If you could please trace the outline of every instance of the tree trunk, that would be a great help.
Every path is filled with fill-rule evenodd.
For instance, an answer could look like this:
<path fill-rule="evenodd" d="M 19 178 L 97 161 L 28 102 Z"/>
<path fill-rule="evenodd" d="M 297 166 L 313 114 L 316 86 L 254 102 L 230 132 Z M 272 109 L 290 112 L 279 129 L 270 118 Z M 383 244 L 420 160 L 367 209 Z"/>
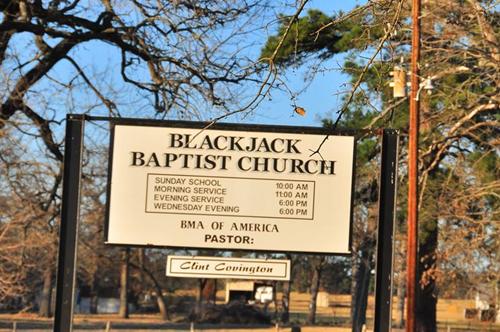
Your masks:
<path fill-rule="evenodd" d="M 285 282 L 283 283 L 282 298 L 281 302 L 282 304 L 281 322 L 285 324 L 287 324 L 288 323 L 290 318 L 289 314 L 290 306 L 290 296 L 293 277 L 292 278 L 293 270 L 293 266 L 292 255 L 287 253 L 286 258 L 286 259 L 290 261 L 292 265 L 292 268 L 290 272 L 290 281 Z"/>
<path fill-rule="evenodd" d="M 145 265 L 145 249 L 143 248 L 139 248 L 136 250 L 137 256 L 138 267 L 137 282 L 138 286 L 135 290 L 137 295 L 138 295 L 135 300 L 135 304 L 138 309 L 138 310 L 142 311 L 140 297 L 144 295 L 146 287 L 145 278 L 145 271 L 144 273 Z M 160 307 L 159 303 L 157 307 Z"/>
<path fill-rule="evenodd" d="M 400 267 L 395 271 L 393 271 L 393 276 L 397 275 L 397 279 L 395 279 L 395 284 L 397 288 L 397 295 L 396 293 L 397 300 L 395 318 L 394 316 L 395 323 L 395 327 L 402 329 L 405 327 L 406 288 L 406 242 L 406 237 L 403 239 L 397 239 L 395 243 L 398 243 L 396 252 L 395 253 L 395 265 Z M 400 222 L 407 222 L 405 221 L 397 221 Z"/>
<path fill-rule="evenodd" d="M 206 279 L 206 281 L 204 284 L 202 291 L 202 300 L 206 303 L 211 303 L 215 304 L 216 290 L 216 279 Z"/>
<path fill-rule="evenodd" d="M 194 309 L 194 319 L 197 320 L 201 317 L 204 297 L 203 296 L 203 291 L 208 281 L 208 279 L 203 278 L 199 278 L 198 281 L 198 291 L 195 308 Z"/>
<path fill-rule="evenodd" d="M 162 290 L 156 279 L 153 279 L 154 287 L 155 285 L 157 303 L 161 319 L 164 320 L 169 320 L 169 318 L 167 306 Z"/>
<path fill-rule="evenodd" d="M 128 305 L 128 290 L 129 268 L 129 264 L 130 248 L 122 249 L 121 258 L 120 284 L 120 300 L 119 317 L 124 318 L 129 318 Z"/>
<path fill-rule="evenodd" d="M 94 273 L 93 278 L 91 285 L 90 309 L 89 307 L 90 314 L 97 314 L 98 312 L 98 292 L 99 294 L 98 287 L 98 278 L 97 273 Z"/>
<path fill-rule="evenodd" d="M 156 300 L 157 298 L 157 304 L 159 309 L 160 317 L 163 320 L 169 320 L 168 312 L 165 299 L 164 299 L 163 295 L 157 295 Z"/>
<path fill-rule="evenodd" d="M 425 284 L 418 284 L 416 294 L 416 313 L 415 317 L 416 325 L 416 332 L 433 332 L 437 331 L 436 313 L 437 303 L 436 285 L 434 278 L 427 278 Z M 437 247 L 438 233 L 437 222 L 433 221 L 422 221 L 422 230 L 419 235 L 419 243 L 417 275 L 418 280 L 422 280 L 423 273 L 430 268 L 434 267 L 436 263 L 436 257 L 435 255 Z"/>
<path fill-rule="evenodd" d="M 133 263 L 129 264 L 134 268 L 138 269 L 142 272 L 143 272 L 150 278 L 153 283 L 155 290 L 156 294 L 156 298 L 160 316 L 163 320 L 169 320 L 170 318 L 168 313 L 167 302 L 164 296 L 163 295 L 163 291 L 161 286 L 151 271 L 147 269 L 145 265 L 137 265 Z"/>
<path fill-rule="evenodd" d="M 215 306 L 217 302 L 217 279 L 213 279 L 213 291 L 212 295 L 213 303 Z"/>
<path fill-rule="evenodd" d="M 396 327 L 400 328 L 404 328 L 404 323 L 405 303 L 406 291 L 405 284 L 406 280 L 405 275 L 400 275 L 398 282 L 397 295 L 397 310 L 395 319 L 395 323 Z"/>
<path fill-rule="evenodd" d="M 207 286 L 208 279 L 203 278 L 199 278 L 198 281 L 198 289 L 197 300 L 197 304 L 200 305 L 203 303 L 204 297 L 203 295 L 206 284 Z"/>
<path fill-rule="evenodd" d="M 273 291 L 273 297 L 271 302 L 273 303 L 274 311 L 273 321 L 277 321 L 278 317 L 278 312 L 277 293 L 277 281 L 273 281 L 272 283 Z"/>
<path fill-rule="evenodd" d="M 309 311 L 307 319 L 307 324 L 314 325 L 315 323 L 316 316 L 317 298 L 319 290 L 320 283 L 322 270 L 325 257 L 320 257 L 314 267 L 314 271 L 313 276 L 311 283 L 311 296 L 309 306 Z"/>
<path fill-rule="evenodd" d="M 43 277 L 43 285 L 40 304 L 39 313 L 39 317 L 51 317 L 51 309 L 52 287 L 52 271 L 49 266 L 44 272 Z"/>
<path fill-rule="evenodd" d="M 144 277 L 145 259 L 145 249 L 143 248 L 139 248 L 138 251 L 139 270 L 139 282 L 142 287 L 144 284 Z"/>
<path fill-rule="evenodd" d="M 167 303 L 164 296 L 163 295 L 163 291 L 160 284 L 158 282 L 152 273 L 143 266 L 143 271 L 149 276 L 153 283 L 155 288 L 156 294 L 157 303 L 161 319 L 164 320 L 169 320 L 170 318 L 168 312 Z"/>
<path fill-rule="evenodd" d="M 281 301 L 282 305 L 281 320 L 282 323 L 287 324 L 289 321 L 289 307 L 290 299 L 291 283 L 288 281 L 283 283 L 282 299 Z"/>
<path fill-rule="evenodd" d="M 90 304 L 89 310 L 90 314 L 97 314 L 98 312 L 98 296 L 96 292 L 91 293 Z"/>
<path fill-rule="evenodd" d="M 354 275 L 354 282 L 355 286 L 353 291 L 351 315 L 352 321 L 352 332 L 358 332 L 362 331 L 363 325 L 366 324 L 366 312 L 367 306 L 369 285 L 371 272 L 372 250 L 369 249 L 372 247 L 372 240 L 369 238 L 365 238 L 359 249 L 360 253 L 359 260 L 356 260 L 356 271 Z"/>
<path fill-rule="evenodd" d="M 353 277 L 358 274 L 359 264 L 359 263 L 356 250 L 353 250 L 351 254 L 351 266 L 352 272 L 351 293 L 351 298 L 350 313 L 351 321 L 352 321 L 354 316 L 355 302 L 355 298 L 356 290 L 358 286 L 355 278 Z"/>

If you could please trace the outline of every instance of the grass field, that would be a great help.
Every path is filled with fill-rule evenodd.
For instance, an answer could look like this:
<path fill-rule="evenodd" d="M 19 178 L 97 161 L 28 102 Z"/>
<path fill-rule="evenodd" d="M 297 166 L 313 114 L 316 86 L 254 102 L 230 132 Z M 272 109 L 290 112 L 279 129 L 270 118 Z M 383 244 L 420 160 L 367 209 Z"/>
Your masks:
<path fill-rule="evenodd" d="M 349 331 L 350 295 L 328 295 L 328 306 L 317 306 L 317 322 L 322 326 L 308 327 L 302 326 L 307 314 L 309 303 L 309 294 L 299 293 L 291 293 L 291 313 L 290 322 L 301 325 L 301 332 L 340 332 Z M 172 315 L 170 322 L 162 322 L 158 316 L 153 314 L 145 315 L 134 314 L 128 319 L 121 319 L 115 315 L 78 315 L 74 316 L 75 331 L 86 330 L 105 331 L 107 322 L 111 323 L 111 331 L 129 332 L 150 331 L 191 331 L 191 326 L 187 323 L 181 321 L 182 317 Z M 474 300 L 454 300 L 440 299 L 438 303 L 437 314 L 439 330 L 448 332 L 469 331 L 489 331 L 500 332 L 500 323 L 486 323 L 475 320 L 468 320 L 464 318 L 465 308 L 474 308 Z M 52 319 L 39 319 L 35 314 L 24 313 L 22 314 L 0 314 L 0 331 L 13 331 L 13 323 L 16 322 L 17 331 L 29 332 L 48 331 L 52 328 Z M 196 325 L 193 331 L 228 332 L 236 331 L 291 332 L 291 327 L 260 327 L 256 326 L 250 327 L 236 326 Z M 374 299 L 370 296 L 367 310 L 368 328 L 372 324 L 374 309 Z M 218 292 L 217 299 L 219 305 L 223 303 L 224 292 Z M 275 308 L 271 305 L 268 310 L 271 315 L 275 312 Z M 188 292 L 179 292 L 179 296 L 190 296 Z M 397 314 L 394 308 L 393 317 Z M 280 293 L 277 300 L 281 298 Z M 393 308 L 397 307 L 395 302 Z"/>

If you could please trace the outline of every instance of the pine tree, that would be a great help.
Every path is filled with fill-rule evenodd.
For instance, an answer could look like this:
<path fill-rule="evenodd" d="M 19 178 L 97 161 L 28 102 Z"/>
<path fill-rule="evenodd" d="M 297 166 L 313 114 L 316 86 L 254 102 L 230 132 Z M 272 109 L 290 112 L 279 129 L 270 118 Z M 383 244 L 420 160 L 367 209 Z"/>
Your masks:
<path fill-rule="evenodd" d="M 491 237 L 499 231 L 494 222 L 498 217 L 499 170 L 498 145 L 499 71 L 498 14 L 488 1 L 461 1 L 452 0 L 443 2 L 429 1 L 423 5 L 422 32 L 421 85 L 419 92 L 421 103 L 421 121 L 419 155 L 420 214 L 418 271 L 419 283 L 417 306 L 417 331 L 436 331 L 437 286 L 446 289 L 454 282 L 453 275 L 475 283 L 498 283 L 494 266 L 499 243 Z M 283 70 L 295 63 L 307 65 L 310 59 L 325 59 L 343 52 L 346 56 L 342 71 L 351 76 L 352 91 L 347 93 L 335 119 L 325 120 L 325 124 L 354 128 L 377 128 L 390 126 L 401 129 L 403 136 L 407 129 L 408 106 L 405 99 L 395 100 L 388 83 L 391 79 L 389 73 L 393 68 L 409 62 L 410 50 L 410 8 L 405 8 L 402 2 L 376 1 L 355 9 L 351 13 L 329 16 L 317 11 L 311 11 L 294 24 L 278 53 L 276 63 Z M 356 314 L 363 306 L 365 295 L 357 296 L 363 285 L 354 285 L 353 331 L 358 331 L 365 316 Z M 367 166 L 377 155 L 374 142 L 366 141 L 359 145 L 362 157 L 368 151 L 363 161 Z M 277 45 L 276 41 L 284 30 L 284 24 L 275 36 L 269 38 L 261 53 L 264 58 Z M 468 265 L 472 278 L 461 273 L 462 268 L 453 266 L 451 260 L 460 258 L 474 264 Z M 359 257 L 371 257 L 361 241 L 353 262 Z M 464 246 L 464 238 L 473 249 L 471 253 L 458 252 L 457 247 Z M 400 203 L 403 208 L 406 200 L 400 191 Z M 359 272 L 360 264 L 355 264 L 353 270 Z M 405 155 L 405 145 L 401 154 Z"/>

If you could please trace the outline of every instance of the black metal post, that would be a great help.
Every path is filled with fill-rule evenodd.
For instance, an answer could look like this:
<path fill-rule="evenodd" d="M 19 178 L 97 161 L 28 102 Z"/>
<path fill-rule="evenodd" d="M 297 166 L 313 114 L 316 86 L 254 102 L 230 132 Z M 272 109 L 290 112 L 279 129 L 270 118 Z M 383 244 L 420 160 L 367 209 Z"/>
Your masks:
<path fill-rule="evenodd" d="M 58 266 L 56 288 L 56 304 L 54 322 L 54 332 L 68 332 L 72 331 L 72 324 L 74 297 L 75 271 L 76 264 L 77 244 L 78 226 L 80 199 L 81 162 L 83 146 L 84 122 L 84 116 L 68 114 L 66 120 L 65 152 L 64 165 L 61 219 L 59 243 Z"/>
<path fill-rule="evenodd" d="M 378 228 L 377 249 L 376 272 L 375 305 L 375 314 L 374 331 L 378 332 L 391 331 L 392 293 L 393 273 L 394 224 L 397 176 L 398 142 L 399 139 L 397 131 L 388 129 L 383 130 L 382 142 L 381 171 L 379 195 L 379 213 Z"/>

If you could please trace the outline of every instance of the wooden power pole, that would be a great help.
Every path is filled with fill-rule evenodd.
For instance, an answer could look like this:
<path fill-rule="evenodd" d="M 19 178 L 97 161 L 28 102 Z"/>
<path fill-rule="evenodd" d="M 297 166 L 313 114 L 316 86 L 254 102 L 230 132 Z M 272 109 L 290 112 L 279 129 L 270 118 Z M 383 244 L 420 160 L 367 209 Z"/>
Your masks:
<path fill-rule="evenodd" d="M 419 122 L 419 102 L 418 98 L 419 88 L 420 33 L 420 24 L 421 0 L 413 0 L 412 15 L 412 42 L 411 65 L 411 87 L 410 100 L 409 123 L 408 164 L 408 219 L 407 260 L 407 315 L 406 332 L 414 332 L 416 327 L 415 312 L 416 314 L 416 288 L 418 284 L 417 275 L 417 258 L 418 236 L 418 144 Z"/>

